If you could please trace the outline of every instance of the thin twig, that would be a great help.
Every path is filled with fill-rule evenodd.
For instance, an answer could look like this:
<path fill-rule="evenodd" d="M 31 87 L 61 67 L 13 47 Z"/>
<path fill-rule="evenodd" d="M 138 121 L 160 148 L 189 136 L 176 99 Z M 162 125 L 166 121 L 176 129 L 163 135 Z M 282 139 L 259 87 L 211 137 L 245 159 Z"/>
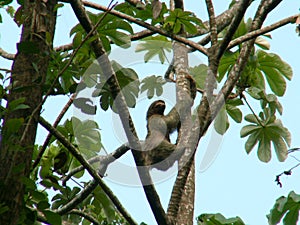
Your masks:
<path fill-rule="evenodd" d="M 32 166 L 32 170 L 34 170 L 34 169 L 39 163 L 49 143 L 52 136 L 52 135 L 53 134 L 49 133 L 46 138 L 41 148 L 37 157 Z M 68 101 L 56 119 L 53 125 L 54 128 L 56 128 L 67 111 L 72 104 L 74 99 L 76 96 L 76 94 L 73 94 Z"/>
<path fill-rule="evenodd" d="M 241 99 L 244 99 L 248 107 L 251 111 L 252 113 L 255 117 L 259 124 L 263 127 L 265 126 L 261 123 L 261 121 L 258 117 L 249 103 L 246 98 L 243 94 L 239 95 L 243 98 Z"/>
<path fill-rule="evenodd" d="M 88 214 L 81 210 L 74 209 L 69 212 L 71 214 L 75 214 L 80 216 L 91 222 L 92 224 L 96 225 L 100 225 L 103 223 L 99 223 L 98 220 L 89 214 Z"/>

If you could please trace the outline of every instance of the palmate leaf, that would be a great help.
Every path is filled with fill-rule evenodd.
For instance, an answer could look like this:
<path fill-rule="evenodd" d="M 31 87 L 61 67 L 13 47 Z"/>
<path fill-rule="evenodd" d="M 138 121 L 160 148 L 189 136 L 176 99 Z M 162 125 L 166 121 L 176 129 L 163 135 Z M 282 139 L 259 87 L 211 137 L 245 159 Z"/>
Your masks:
<path fill-rule="evenodd" d="M 241 100 L 239 99 L 229 99 L 231 100 L 227 100 L 226 104 L 222 107 L 215 119 L 214 122 L 214 127 L 217 133 L 221 134 L 222 135 L 226 132 L 229 127 L 230 123 L 229 124 L 228 114 L 235 122 L 240 123 L 242 120 L 242 114 L 241 110 L 236 106 L 238 106 L 243 104 Z"/>
<path fill-rule="evenodd" d="M 270 214 L 267 215 L 268 221 L 270 225 L 275 225 L 279 223 L 282 219 L 283 217 L 283 224 L 286 225 L 296 225 L 298 220 L 300 208 L 300 195 L 297 194 L 293 191 L 291 191 L 288 196 L 287 198 L 283 196 L 277 199 L 275 204 L 273 208 L 271 209 Z"/>
<path fill-rule="evenodd" d="M 142 39 L 141 43 L 139 43 L 136 47 L 136 52 L 140 52 L 145 51 L 146 53 L 144 56 L 144 60 L 146 63 L 151 59 L 156 56 L 158 56 L 161 63 L 163 64 L 165 61 L 167 52 L 171 52 L 172 48 L 172 44 L 171 43 L 166 37 L 158 35 L 158 36 L 149 37 Z"/>
<path fill-rule="evenodd" d="M 227 219 L 221 214 L 219 213 L 215 213 L 217 214 L 201 214 L 197 219 L 197 224 L 200 225 L 245 225 L 245 224 L 240 217 L 236 217 Z"/>
<path fill-rule="evenodd" d="M 203 22 L 192 13 L 187 11 L 183 11 L 180 9 L 176 9 L 172 11 L 171 11 L 169 16 L 167 17 L 166 18 L 163 27 L 164 29 L 173 31 L 171 32 L 175 34 L 180 33 L 182 26 L 186 32 L 192 34 L 198 33 L 197 32 L 197 27 L 196 25 L 203 27 L 204 27 Z"/>
<path fill-rule="evenodd" d="M 136 103 L 136 98 L 138 97 L 139 91 L 139 87 L 140 83 L 138 77 L 136 73 L 133 69 L 129 68 L 125 68 L 121 66 L 121 65 L 114 61 L 112 61 L 113 70 L 115 71 L 117 80 L 120 86 L 121 90 L 122 93 L 124 97 L 128 107 L 134 107 Z M 101 82 L 96 85 L 96 89 L 91 96 L 96 97 L 100 96 L 100 105 L 103 110 L 107 110 L 110 106 L 114 112 L 117 112 L 117 110 L 114 103 L 114 98 L 112 94 L 108 84 L 106 80 L 102 80 Z"/>
<path fill-rule="evenodd" d="M 251 124 L 244 126 L 239 134 L 242 138 L 248 136 L 249 136 L 245 144 L 245 148 L 248 155 L 254 147 L 254 146 L 258 144 L 258 152 L 257 150 L 258 157 L 261 161 L 266 162 L 270 161 L 271 157 L 271 145 L 272 143 L 276 154 L 279 161 L 283 161 L 286 159 L 288 150 L 286 146 L 290 146 L 291 140 L 291 135 L 287 128 L 285 128 L 279 119 L 276 119 L 275 115 L 271 113 L 270 108 L 266 108 L 263 112 L 261 112 L 259 118 L 256 117 L 252 114 L 246 116 L 245 120 L 251 123 Z"/>
<path fill-rule="evenodd" d="M 155 94 L 158 96 L 162 95 L 163 91 L 163 87 L 162 87 L 166 82 L 161 76 L 157 76 L 153 75 L 152 76 L 148 76 L 142 80 L 141 93 L 147 91 L 147 95 L 148 99 L 151 99 Z"/>
<path fill-rule="evenodd" d="M 197 88 L 204 89 L 205 87 L 205 83 L 207 75 L 207 65 L 203 64 L 199 64 L 198 66 L 192 67 L 189 68 L 189 72 L 192 77 L 193 77 L 196 82 L 196 84 Z"/>
<path fill-rule="evenodd" d="M 293 74 L 292 69 L 292 68 L 277 55 L 273 53 L 266 53 L 265 51 L 259 50 L 256 53 L 258 64 L 258 65 L 257 69 L 263 72 L 271 89 L 277 96 L 281 96 L 285 93 L 286 87 L 286 82 L 284 78 L 291 80 Z"/>

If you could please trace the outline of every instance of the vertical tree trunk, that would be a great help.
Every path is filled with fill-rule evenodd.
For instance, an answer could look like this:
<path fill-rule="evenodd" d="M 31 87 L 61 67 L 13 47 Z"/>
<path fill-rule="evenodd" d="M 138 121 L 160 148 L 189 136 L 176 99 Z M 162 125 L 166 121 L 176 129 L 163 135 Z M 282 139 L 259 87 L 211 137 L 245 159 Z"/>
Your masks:
<path fill-rule="evenodd" d="M 23 13 L 22 17 L 24 19 L 20 43 L 18 43 L 18 51 L 12 67 L 12 74 L 10 84 L 10 91 L 7 100 L 8 110 L 4 118 L 4 122 L 0 147 L 0 204 L 8 207 L 8 211 L 1 215 L 1 223 L 8 225 L 22 223 L 19 221 L 24 205 L 24 184 L 23 179 L 29 175 L 38 121 L 38 117 L 40 113 L 43 91 L 43 87 L 45 80 L 52 47 L 51 43 L 53 39 L 56 19 L 56 10 L 53 9 L 57 2 L 56 0 L 25 0 L 23 6 Z M 23 106 L 16 107 L 16 101 L 22 102 Z"/>

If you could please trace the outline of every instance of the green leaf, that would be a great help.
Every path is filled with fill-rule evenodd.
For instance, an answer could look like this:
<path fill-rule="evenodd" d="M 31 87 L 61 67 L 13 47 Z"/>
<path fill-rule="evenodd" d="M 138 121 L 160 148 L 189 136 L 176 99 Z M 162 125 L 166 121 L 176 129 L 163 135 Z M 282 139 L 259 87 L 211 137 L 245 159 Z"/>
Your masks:
<path fill-rule="evenodd" d="M 203 64 L 199 64 L 198 66 L 192 67 L 189 68 L 189 72 L 192 77 L 193 77 L 196 82 L 196 84 L 197 88 L 204 89 L 205 87 L 205 83 L 207 75 L 207 65 Z"/>
<path fill-rule="evenodd" d="M 161 76 L 157 76 L 153 75 L 152 76 L 148 76 L 142 80 L 141 93 L 147 91 L 147 95 L 148 99 L 151 99 L 155 94 L 158 96 L 159 96 L 163 93 L 163 89 L 162 87 L 166 82 Z"/>
<path fill-rule="evenodd" d="M 268 221 L 270 225 L 275 225 L 279 223 L 282 219 L 283 217 L 283 224 L 286 225 L 295 225 L 299 224 L 297 223 L 299 215 L 300 205 L 300 195 L 297 194 L 293 191 L 291 191 L 288 196 L 287 198 L 283 196 L 277 199 L 275 204 L 268 215 L 267 214 Z"/>
<path fill-rule="evenodd" d="M 245 149 L 248 154 L 258 142 L 258 157 L 261 161 L 266 162 L 270 161 L 271 157 L 271 144 L 272 142 L 276 154 L 279 161 L 283 161 L 287 158 L 287 154 L 288 150 L 287 146 L 290 146 L 291 140 L 291 135 L 287 128 L 284 127 L 280 120 L 276 119 L 275 115 L 272 114 L 270 108 L 266 108 L 264 111 L 259 114 L 260 117 L 259 122 L 253 114 L 247 115 L 244 119 L 252 124 L 247 125 L 242 128 L 240 133 L 241 137 L 245 137 L 249 135 L 248 139 L 245 144 Z"/>
<path fill-rule="evenodd" d="M 259 62 L 258 67 L 258 69 L 262 71 L 265 75 L 272 91 L 278 96 L 282 96 L 284 93 L 286 89 L 286 83 L 284 79 L 285 78 L 289 80 L 291 80 L 291 79 L 293 75 L 292 68 L 277 55 L 273 53 L 267 53 L 259 49 L 256 53 L 258 62 Z"/>
<path fill-rule="evenodd" d="M 220 62 L 220 66 L 218 68 L 218 74 L 219 72 L 217 79 L 218 82 L 221 82 L 225 75 L 229 73 L 232 67 L 236 61 L 238 56 L 238 54 L 236 51 L 235 53 L 228 51 L 226 51 L 224 55 L 222 57 Z"/>
<path fill-rule="evenodd" d="M 228 118 L 226 111 L 226 106 L 224 105 L 219 112 L 214 121 L 214 127 L 217 132 L 218 133 L 222 135 L 226 132 L 229 127 L 229 123 Z"/>
<path fill-rule="evenodd" d="M 43 214 L 44 214 L 46 218 L 48 223 L 53 224 L 58 225 L 62 224 L 62 220 L 60 215 L 49 210 L 43 210 Z"/>
<path fill-rule="evenodd" d="M 183 27 L 186 32 L 192 34 L 198 33 L 197 32 L 197 28 L 196 24 L 202 27 L 204 26 L 201 20 L 194 15 L 193 13 L 186 11 L 182 11 L 182 10 L 178 8 L 172 11 L 171 11 L 169 16 L 167 16 L 164 23 L 163 28 L 168 30 L 171 29 L 172 33 L 176 34 L 180 32 L 182 27 Z"/>
<path fill-rule="evenodd" d="M 147 62 L 151 59 L 156 56 L 158 56 L 160 61 L 163 64 L 165 62 L 167 54 L 167 52 L 171 52 L 172 48 L 172 44 L 171 43 L 166 37 L 161 36 L 157 35 L 159 36 L 156 36 L 145 38 L 136 46 L 136 50 L 134 51 L 139 52 L 146 51 L 146 53 L 144 57 L 144 61 Z"/>
<path fill-rule="evenodd" d="M 240 100 L 242 99 L 237 99 L 228 100 L 226 103 L 226 110 L 228 114 L 235 122 L 240 123 L 241 123 L 242 119 L 242 113 L 240 109 L 235 106 L 243 105 L 242 104 L 244 103 Z"/>
<path fill-rule="evenodd" d="M 202 214 L 198 217 L 197 218 L 197 224 L 200 225 L 245 225 L 245 223 L 240 219 L 242 218 L 237 217 L 226 219 L 222 214 L 218 213 L 214 214 Z"/>
<path fill-rule="evenodd" d="M 258 142 L 258 139 L 259 133 L 251 133 L 249 137 L 245 144 L 245 149 L 247 153 L 248 155 L 254 147 Z"/>

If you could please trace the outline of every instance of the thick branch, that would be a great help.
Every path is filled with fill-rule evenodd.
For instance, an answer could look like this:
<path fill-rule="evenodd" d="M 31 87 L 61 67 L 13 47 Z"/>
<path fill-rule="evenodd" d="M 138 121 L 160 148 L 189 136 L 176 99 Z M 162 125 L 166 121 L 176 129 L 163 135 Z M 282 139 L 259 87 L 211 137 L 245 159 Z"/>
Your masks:
<path fill-rule="evenodd" d="M 142 160 L 140 156 L 139 151 L 141 148 L 131 116 L 128 110 L 126 102 L 124 97 L 122 93 L 111 64 L 106 53 L 103 48 L 101 41 L 97 37 L 92 43 L 92 47 L 101 68 L 104 73 L 103 74 L 110 88 L 115 104 L 129 143 L 131 148 L 138 151 L 132 151 L 134 159 L 135 159 L 136 165 L 142 165 Z M 137 166 L 138 170 L 139 176 L 143 185 L 144 191 L 156 219 L 159 224 L 167 224 L 167 219 L 165 213 L 161 204 L 157 193 L 153 184 L 148 170 L 143 167 Z M 93 28 L 93 26 L 90 21 L 86 13 L 81 1 L 77 0 L 71 0 L 71 5 L 80 23 L 88 34 Z M 111 9 L 104 7 L 106 12 L 112 13 Z M 94 35 L 96 38 L 97 34 L 95 31 Z"/>
<path fill-rule="evenodd" d="M 68 150 L 84 167 L 89 173 L 96 181 L 110 199 L 116 207 L 117 209 L 127 221 L 131 224 L 137 224 L 131 217 L 129 214 L 118 199 L 109 188 L 102 180 L 98 173 L 94 170 L 92 166 L 88 163 L 76 148 L 56 129 L 51 126 L 46 120 L 41 117 L 39 119 L 39 123 L 54 136 L 58 139 L 57 140 L 61 142 Z"/>
<path fill-rule="evenodd" d="M 222 106 L 229 95 L 233 89 L 242 72 L 246 65 L 251 51 L 252 51 L 255 39 L 251 39 L 243 44 L 241 49 L 240 54 L 235 64 L 229 74 L 227 79 L 224 84 L 221 90 L 212 104 L 212 110 L 213 114 L 211 119 L 214 119 L 217 113 Z M 260 29 L 263 23 L 269 12 L 273 10 L 282 0 L 269 0 L 265 1 L 262 1 L 257 11 L 251 26 L 250 32 Z"/>
<path fill-rule="evenodd" d="M 250 4 L 251 2 L 251 0 L 241 0 L 240 2 L 239 0 L 238 6 L 239 6 L 231 23 L 220 45 L 218 49 L 217 58 L 219 61 L 226 50 L 228 46 L 228 45 L 232 39 L 232 38 L 245 14 L 246 10 Z"/>

